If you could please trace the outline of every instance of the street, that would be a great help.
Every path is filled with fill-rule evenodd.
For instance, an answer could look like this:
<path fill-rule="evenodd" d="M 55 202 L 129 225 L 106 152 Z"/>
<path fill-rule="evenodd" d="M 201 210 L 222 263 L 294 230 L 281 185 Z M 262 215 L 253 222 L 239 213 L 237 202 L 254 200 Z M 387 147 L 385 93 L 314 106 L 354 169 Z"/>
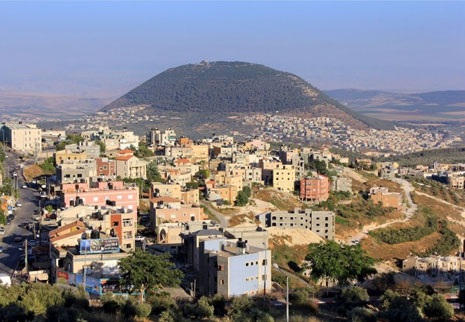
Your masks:
<path fill-rule="evenodd" d="M 24 243 L 15 243 L 15 237 L 29 238 L 33 234 L 28 230 L 18 226 L 22 223 L 31 222 L 34 210 L 38 208 L 38 200 L 35 191 L 31 188 L 22 189 L 21 186 L 26 183 L 22 176 L 22 169 L 16 170 L 18 176 L 19 196 L 19 201 L 22 205 L 22 207 L 17 207 L 15 216 L 10 225 L 5 225 L 5 234 L 0 236 L 0 244 L 3 248 L 3 252 L 0 255 L 0 273 L 6 273 L 11 275 L 17 266 L 21 255 L 25 250 L 19 250 L 20 247 L 24 249 Z M 4 163 L 4 171 L 14 169 L 20 163 L 15 155 L 11 153 L 7 153 L 8 157 Z M 11 179 L 12 175 L 11 172 L 8 173 Z"/>

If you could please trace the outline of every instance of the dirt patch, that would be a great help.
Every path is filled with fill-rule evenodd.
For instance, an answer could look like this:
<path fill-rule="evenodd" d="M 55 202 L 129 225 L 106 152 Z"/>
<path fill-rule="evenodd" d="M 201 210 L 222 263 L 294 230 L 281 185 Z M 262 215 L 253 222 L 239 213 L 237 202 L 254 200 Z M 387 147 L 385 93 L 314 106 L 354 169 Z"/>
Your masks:
<path fill-rule="evenodd" d="M 297 228 L 293 229 L 283 229 L 275 227 L 270 227 L 266 229 L 269 233 L 269 238 L 272 239 L 276 237 L 283 237 L 283 243 L 289 246 L 306 245 L 313 243 L 319 243 L 325 240 L 313 232 L 307 229 L 301 229 Z"/>
<path fill-rule="evenodd" d="M 272 205 L 280 210 L 287 210 L 297 208 L 295 207 L 305 208 L 305 204 L 302 203 L 297 197 L 290 193 L 286 193 L 277 191 L 273 189 L 267 188 L 269 189 L 258 189 L 254 191 L 253 198 L 261 200 L 271 203 Z"/>
<path fill-rule="evenodd" d="M 253 214 L 238 214 L 240 215 L 236 215 L 230 218 L 228 222 L 230 227 L 233 227 L 245 224 L 250 225 L 256 225 L 256 223 Z"/>
<path fill-rule="evenodd" d="M 387 243 L 378 242 L 370 236 L 368 236 L 362 240 L 361 244 L 363 249 L 365 249 L 368 255 L 376 259 L 383 260 L 389 260 L 404 259 L 412 253 L 422 253 L 433 247 L 441 239 L 441 233 L 435 232 L 417 241 L 402 243 L 393 245 L 385 244 Z"/>

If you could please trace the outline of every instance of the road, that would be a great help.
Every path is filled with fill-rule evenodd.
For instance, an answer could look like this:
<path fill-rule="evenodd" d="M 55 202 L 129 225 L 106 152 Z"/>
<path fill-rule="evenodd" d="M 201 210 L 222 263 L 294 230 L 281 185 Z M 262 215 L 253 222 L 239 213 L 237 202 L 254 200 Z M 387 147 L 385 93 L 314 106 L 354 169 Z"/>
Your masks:
<path fill-rule="evenodd" d="M 34 190 L 30 188 L 24 189 L 19 188 L 19 201 L 22 205 L 22 207 L 18 207 L 14 218 L 10 225 L 5 226 L 5 234 L 0 236 L 0 244 L 3 248 L 3 252 L 0 255 L 0 272 L 5 273 L 12 274 L 18 264 L 20 256 L 24 252 L 19 250 L 19 247 L 23 248 L 23 244 L 19 244 L 14 241 L 15 237 L 20 236 L 24 239 L 32 237 L 32 233 L 29 230 L 18 227 L 20 223 L 30 222 L 35 209 L 38 209 L 38 200 Z M 15 155 L 11 153 L 7 153 L 8 157 L 4 163 L 4 168 L 10 170 L 19 165 L 19 161 Z M 25 183 L 20 170 L 16 170 L 18 177 L 18 184 L 20 188 Z"/>
<path fill-rule="evenodd" d="M 355 244 L 360 242 L 364 238 L 365 238 L 370 231 L 382 228 L 384 228 L 396 223 L 403 223 L 408 221 L 412 218 L 416 211 L 417 211 L 418 207 L 413 201 L 411 194 L 414 190 L 414 188 L 409 181 L 401 178 L 396 178 L 391 180 L 399 184 L 400 184 L 405 193 L 408 202 L 408 206 L 404 212 L 406 216 L 402 219 L 400 219 L 389 221 L 383 224 L 375 225 L 369 225 L 364 227 L 362 231 L 348 239 L 347 242 L 350 244 Z"/>
<path fill-rule="evenodd" d="M 229 219 L 228 217 L 214 209 L 209 202 L 207 202 L 203 200 L 200 201 L 200 202 L 202 206 L 206 207 L 218 220 L 221 227 L 226 228 L 228 227 Z"/>

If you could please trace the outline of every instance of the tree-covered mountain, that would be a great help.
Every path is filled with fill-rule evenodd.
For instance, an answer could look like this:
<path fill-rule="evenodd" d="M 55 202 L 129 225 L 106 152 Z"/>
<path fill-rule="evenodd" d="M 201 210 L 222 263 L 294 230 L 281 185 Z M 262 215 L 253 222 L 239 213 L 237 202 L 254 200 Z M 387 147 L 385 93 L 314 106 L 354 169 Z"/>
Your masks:
<path fill-rule="evenodd" d="M 393 123 L 373 119 L 355 112 L 331 98 L 296 75 L 276 70 L 262 65 L 242 62 L 204 62 L 197 64 L 191 64 L 169 69 L 155 76 L 103 108 L 103 112 L 118 108 L 139 105 L 147 105 L 155 110 L 160 110 L 187 113 L 194 112 L 214 114 L 222 116 L 226 113 L 259 113 L 272 112 L 295 113 L 299 115 L 335 117 L 342 120 L 348 124 L 357 127 L 391 128 Z"/>

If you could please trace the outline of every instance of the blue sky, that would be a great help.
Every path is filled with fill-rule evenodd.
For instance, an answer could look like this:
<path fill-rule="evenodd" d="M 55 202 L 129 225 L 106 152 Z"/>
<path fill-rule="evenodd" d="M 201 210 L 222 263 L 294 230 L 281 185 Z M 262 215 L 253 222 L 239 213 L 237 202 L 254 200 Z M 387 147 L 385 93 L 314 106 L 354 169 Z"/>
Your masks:
<path fill-rule="evenodd" d="M 82 95 L 117 96 L 150 77 L 170 67 L 207 60 L 239 60 L 259 63 L 297 74 L 321 89 L 349 88 L 372 89 L 392 89 L 405 91 L 455 89 L 465 89 L 465 2 L 223 2 L 37 2 L 0 2 L 0 89 Z"/>

